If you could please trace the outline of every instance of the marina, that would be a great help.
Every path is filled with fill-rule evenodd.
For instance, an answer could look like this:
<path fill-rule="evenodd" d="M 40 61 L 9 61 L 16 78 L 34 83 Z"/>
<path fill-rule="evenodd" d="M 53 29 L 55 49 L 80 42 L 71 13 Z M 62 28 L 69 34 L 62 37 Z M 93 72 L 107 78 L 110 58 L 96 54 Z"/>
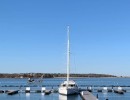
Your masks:
<path fill-rule="evenodd" d="M 130 27 L 130 0 L 0 0 L 0 69 L 0 100 L 130 100 Z"/>
<path fill-rule="evenodd" d="M 67 96 L 61 95 L 58 93 L 58 88 L 60 83 L 64 80 L 66 79 L 62 78 L 45 78 L 42 84 L 39 84 L 42 86 L 34 85 L 36 84 L 32 85 L 31 83 L 30 87 L 27 83 L 27 79 L 16 79 L 12 78 L 14 79 L 0 79 L 1 86 L 0 87 L 0 98 L 2 98 L 6 100 L 7 97 L 8 99 L 8 96 L 11 96 L 12 100 L 15 96 L 18 99 L 23 98 L 25 98 L 21 100 L 34 100 L 34 97 L 36 100 L 36 97 L 45 100 L 51 100 L 52 97 L 56 99 L 53 100 L 82 100 L 80 94 L 75 95 L 71 96 Z M 73 78 L 78 84 L 79 90 L 80 92 L 85 91 L 90 91 L 91 94 L 97 98 L 98 96 L 98 100 L 107 100 L 105 99 L 112 100 L 116 100 L 114 99 L 121 100 L 129 100 L 130 98 L 130 79 L 128 78 Z M 8 91 L 11 91 L 9 90 L 17 91 L 18 89 L 18 93 L 13 93 L 12 95 L 8 95 Z M 124 91 L 123 92 L 123 93 L 120 92 Z M 98 84 L 101 83 L 100 85 Z M 122 81 L 123 79 L 123 83 Z M 27 91 L 28 89 L 28 93 Z M 107 85 L 104 85 L 105 84 Z"/>

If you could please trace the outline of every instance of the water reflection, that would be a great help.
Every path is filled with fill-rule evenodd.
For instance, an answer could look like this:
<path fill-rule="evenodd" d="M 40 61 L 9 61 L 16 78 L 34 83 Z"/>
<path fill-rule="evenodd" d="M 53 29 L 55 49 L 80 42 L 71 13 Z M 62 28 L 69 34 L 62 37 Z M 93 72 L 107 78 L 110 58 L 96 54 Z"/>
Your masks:
<path fill-rule="evenodd" d="M 41 98 L 44 99 L 45 94 L 43 93 L 41 93 Z"/>
<path fill-rule="evenodd" d="M 64 95 L 60 95 L 59 93 L 59 100 L 67 100 L 67 96 Z"/>
<path fill-rule="evenodd" d="M 30 93 L 26 93 L 26 100 L 30 100 Z"/>
<path fill-rule="evenodd" d="M 78 100 L 77 97 L 78 99 L 78 95 L 70 95 L 68 96 L 64 95 L 60 95 L 59 93 L 59 100 Z"/>
<path fill-rule="evenodd" d="M 40 94 L 43 96 L 46 94 L 42 93 Z"/>

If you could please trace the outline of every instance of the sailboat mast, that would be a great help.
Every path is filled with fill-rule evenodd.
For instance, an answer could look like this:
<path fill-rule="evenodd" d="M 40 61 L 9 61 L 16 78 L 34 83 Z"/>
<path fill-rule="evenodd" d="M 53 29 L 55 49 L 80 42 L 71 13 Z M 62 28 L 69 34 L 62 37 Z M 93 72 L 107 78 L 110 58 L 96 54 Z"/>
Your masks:
<path fill-rule="evenodd" d="M 67 43 L 67 84 L 69 82 L 69 78 L 70 68 L 70 40 L 68 39 L 70 39 L 69 26 L 67 28 L 67 40 L 68 38 Z"/>

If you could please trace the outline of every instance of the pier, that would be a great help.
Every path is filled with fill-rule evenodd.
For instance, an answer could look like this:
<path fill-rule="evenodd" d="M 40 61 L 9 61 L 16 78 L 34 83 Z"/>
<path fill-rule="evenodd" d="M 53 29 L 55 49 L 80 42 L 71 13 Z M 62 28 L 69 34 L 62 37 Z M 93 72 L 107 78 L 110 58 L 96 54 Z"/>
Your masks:
<path fill-rule="evenodd" d="M 93 94 L 88 91 L 82 91 L 81 93 L 80 91 L 80 96 L 81 96 L 83 100 L 97 100 L 97 99 Z"/>

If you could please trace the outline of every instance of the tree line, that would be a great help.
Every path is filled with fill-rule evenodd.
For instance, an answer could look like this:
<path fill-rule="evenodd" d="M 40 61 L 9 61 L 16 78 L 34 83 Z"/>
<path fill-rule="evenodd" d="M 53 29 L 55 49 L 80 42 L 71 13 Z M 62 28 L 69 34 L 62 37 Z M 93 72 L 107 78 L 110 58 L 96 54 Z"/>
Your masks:
<path fill-rule="evenodd" d="M 0 73 L 0 78 L 51 78 L 66 77 L 67 76 L 66 73 Z M 101 74 L 70 74 L 70 77 L 117 77 L 113 75 Z"/>

